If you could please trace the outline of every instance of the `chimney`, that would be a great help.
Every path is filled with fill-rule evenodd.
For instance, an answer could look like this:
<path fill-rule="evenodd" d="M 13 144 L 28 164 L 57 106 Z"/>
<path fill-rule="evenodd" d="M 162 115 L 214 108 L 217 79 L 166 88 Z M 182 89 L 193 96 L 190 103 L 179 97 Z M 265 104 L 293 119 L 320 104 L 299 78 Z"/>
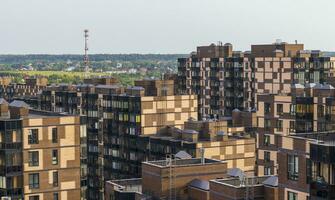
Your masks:
<path fill-rule="evenodd" d="M 1 98 L 0 99 L 0 116 L 3 117 L 7 117 L 8 115 L 8 103 L 5 99 Z"/>
<path fill-rule="evenodd" d="M 19 119 L 23 117 L 25 117 L 29 115 L 29 105 L 22 101 L 15 100 L 9 104 L 9 108 L 10 116 L 11 119 Z"/>

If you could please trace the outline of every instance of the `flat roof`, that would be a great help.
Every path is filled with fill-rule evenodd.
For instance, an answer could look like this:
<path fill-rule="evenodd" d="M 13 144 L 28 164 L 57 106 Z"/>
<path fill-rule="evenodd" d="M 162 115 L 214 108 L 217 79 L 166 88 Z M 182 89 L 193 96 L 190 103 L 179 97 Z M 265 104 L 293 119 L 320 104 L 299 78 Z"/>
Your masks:
<path fill-rule="evenodd" d="M 192 166 L 214 164 L 222 163 L 226 163 L 226 161 L 220 161 L 220 160 L 204 158 L 204 163 L 202 163 L 202 159 L 200 158 L 192 158 L 190 159 L 175 159 L 172 161 L 171 162 L 171 166 Z M 169 161 L 167 160 L 159 160 L 157 161 L 151 161 L 143 162 L 143 164 L 147 164 L 163 168 L 165 167 L 169 167 L 170 165 Z"/>
<path fill-rule="evenodd" d="M 142 191 L 142 179 L 140 178 L 134 178 L 130 179 L 122 179 L 106 181 L 107 184 L 110 184 L 114 186 L 114 190 L 116 190 L 122 192 L 136 192 L 141 193 Z"/>
<path fill-rule="evenodd" d="M 211 182 L 213 182 L 224 185 L 230 187 L 239 188 L 243 188 L 252 186 L 255 187 L 264 185 L 273 186 L 275 185 L 271 185 L 264 183 L 265 181 L 269 182 L 269 178 L 273 176 L 258 176 L 260 177 L 254 176 L 256 177 L 246 177 L 245 181 L 240 181 L 240 179 L 238 178 L 233 178 L 221 179 L 211 180 Z M 272 182 L 272 179 L 271 180 Z"/>

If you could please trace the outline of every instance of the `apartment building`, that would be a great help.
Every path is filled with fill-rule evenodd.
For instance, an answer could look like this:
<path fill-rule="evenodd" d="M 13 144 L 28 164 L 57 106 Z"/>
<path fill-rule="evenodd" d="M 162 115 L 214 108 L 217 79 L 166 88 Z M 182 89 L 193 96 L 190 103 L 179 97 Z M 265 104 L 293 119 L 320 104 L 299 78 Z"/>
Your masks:
<path fill-rule="evenodd" d="M 58 112 L 67 112 L 73 114 L 79 114 L 85 117 L 87 125 L 88 169 L 88 194 L 90 199 L 103 199 L 103 184 L 105 179 L 135 177 L 141 176 L 138 166 L 142 159 L 134 157 L 131 151 L 140 135 L 150 134 L 154 134 L 162 127 L 169 125 L 182 128 L 184 121 L 190 118 L 197 118 L 197 99 L 195 95 L 175 95 L 173 81 L 165 80 L 151 80 L 137 81 L 135 86 L 129 87 L 124 87 L 120 86 L 113 81 L 106 81 L 104 76 L 103 81 L 86 81 L 88 84 L 74 85 L 51 85 L 42 92 L 40 99 L 40 109 Z M 119 152 L 111 151 L 118 148 Z M 103 85 L 99 83 L 111 84 L 109 85 Z M 117 155 L 118 159 L 113 156 Z M 98 83 L 96 85 L 90 83 Z"/>
<path fill-rule="evenodd" d="M 278 147 L 277 161 L 278 165 L 278 193 L 277 198 L 280 200 L 298 199 L 327 200 L 334 199 L 335 190 L 334 173 L 335 172 L 334 161 L 332 154 L 334 150 L 334 140 L 335 136 L 334 131 L 316 131 L 318 132 L 300 133 L 293 133 L 289 135 L 276 135 L 275 139 L 276 139 Z"/>
<path fill-rule="evenodd" d="M 38 102 L 37 95 L 47 86 L 48 82 L 47 78 L 45 77 L 29 77 L 25 79 L 25 83 L 13 83 L 11 77 L 1 77 L 0 80 L 0 97 L 10 101 L 25 97 L 23 98 L 29 102 L 32 107 L 37 108 Z"/>
<path fill-rule="evenodd" d="M 143 199 L 162 199 L 217 200 L 237 200 L 246 199 L 269 200 L 278 200 L 278 176 L 262 176 L 256 177 L 247 175 L 238 168 L 231 169 L 227 169 L 227 163 L 213 159 L 197 158 L 193 159 L 187 158 L 182 158 L 172 159 L 168 158 L 165 160 L 142 162 L 142 178 L 123 179 L 106 181 L 105 188 L 105 200 L 120 200 L 126 199 L 130 200 Z"/>
<path fill-rule="evenodd" d="M 107 181 L 105 187 L 106 187 L 105 194 L 106 200 L 119 199 L 149 199 L 175 199 L 186 200 L 192 195 L 195 190 L 189 190 L 189 186 L 195 185 L 201 180 L 205 183 L 212 179 L 221 178 L 225 177 L 227 173 L 227 163 L 213 159 L 197 158 L 190 159 L 170 160 L 163 160 L 143 162 L 142 171 L 142 179 L 115 180 Z"/>
<path fill-rule="evenodd" d="M 220 42 L 218 45 L 212 44 L 209 46 L 202 46 L 197 48 L 197 52 L 192 53 L 189 58 L 182 58 L 178 59 L 178 86 L 179 92 L 189 94 L 197 94 L 198 96 L 199 117 L 229 116 L 235 108 L 242 110 L 254 107 L 253 96 L 254 92 L 252 84 L 254 67 L 248 53 L 244 54 L 240 52 L 233 52 L 233 46 L 229 43 L 222 45 Z"/>
<path fill-rule="evenodd" d="M 2 98 L 0 101 L 0 132 L 1 146 L 0 150 L 1 154 L 0 159 L 1 160 L 0 197 L 6 197 L 12 199 L 46 200 L 69 199 L 86 199 L 86 188 L 85 184 L 86 178 L 86 171 L 84 163 L 86 162 L 85 151 L 86 150 L 85 127 L 81 122 L 79 117 L 29 109 L 28 105 L 21 101 L 14 101 L 9 104 Z"/>
<path fill-rule="evenodd" d="M 278 157 L 278 142 L 276 139 L 276 135 L 288 135 L 294 133 L 301 133 L 330 131 L 334 130 L 334 115 L 333 110 L 335 92 L 334 87 L 330 85 L 314 84 L 304 84 L 306 85 L 296 84 L 291 87 L 291 94 L 273 95 L 258 95 L 258 107 L 257 116 L 258 122 L 257 141 L 257 157 L 258 175 L 262 175 L 277 174 L 278 169 L 278 165 L 277 161 Z"/>
<path fill-rule="evenodd" d="M 227 162 L 227 166 L 229 169 L 234 168 L 239 168 L 253 175 L 255 168 L 255 139 L 250 137 L 250 135 L 244 131 L 238 131 L 235 129 L 230 127 L 227 120 L 212 120 L 198 121 L 190 119 L 184 123 L 184 129 L 180 129 L 175 127 L 169 127 L 162 128 L 156 135 L 144 135 L 140 137 L 133 149 L 134 154 L 141 158 L 142 161 L 149 160 L 160 160 L 165 159 L 167 155 L 179 156 L 180 152 L 185 152 L 184 157 L 191 157 L 195 158 L 203 156 L 207 158 L 221 160 Z"/>
<path fill-rule="evenodd" d="M 223 179 L 215 179 L 209 181 L 209 186 L 210 200 L 240 200 L 244 199 L 261 200 L 278 200 L 278 177 L 274 176 L 262 176 L 256 177 L 250 176 L 252 177 L 245 177 L 242 179 L 239 177 L 231 177 Z"/>
<path fill-rule="evenodd" d="M 321 51 L 311 51 L 305 50 L 303 44 L 290 44 L 276 40 L 276 43 L 260 45 L 251 45 L 251 51 L 241 52 L 232 51 L 232 45 L 228 43 L 223 46 L 220 42 L 218 45 L 202 46 L 197 48 L 197 52 L 192 53 L 188 58 L 184 58 L 178 59 L 178 90 L 183 93 L 194 94 L 199 95 L 199 117 L 231 116 L 232 110 L 237 109 L 242 110 L 251 110 L 255 108 L 258 94 L 273 94 L 290 93 L 291 84 L 305 84 L 307 83 L 334 84 L 334 77 L 335 57 L 324 57 Z"/>

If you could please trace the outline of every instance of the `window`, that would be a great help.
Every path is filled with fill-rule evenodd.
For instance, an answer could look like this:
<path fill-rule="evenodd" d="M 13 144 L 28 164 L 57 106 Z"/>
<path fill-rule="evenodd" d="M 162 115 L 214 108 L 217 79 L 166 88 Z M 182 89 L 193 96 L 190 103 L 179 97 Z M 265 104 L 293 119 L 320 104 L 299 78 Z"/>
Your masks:
<path fill-rule="evenodd" d="M 34 189 L 39 188 L 39 174 L 37 173 L 33 173 L 35 174 L 29 174 L 29 187 L 30 189 Z"/>
<path fill-rule="evenodd" d="M 271 107 L 270 103 L 265 103 L 264 106 L 264 114 L 269 114 L 271 111 Z"/>
<path fill-rule="evenodd" d="M 277 115 L 281 115 L 283 112 L 283 104 L 277 104 Z"/>
<path fill-rule="evenodd" d="M 288 191 L 287 196 L 288 198 L 286 199 L 291 200 L 298 200 L 297 193 L 292 192 Z"/>
<path fill-rule="evenodd" d="M 265 151 L 264 154 L 264 161 L 266 162 L 270 162 L 270 152 L 269 151 Z"/>
<path fill-rule="evenodd" d="M 57 165 L 58 163 L 58 150 L 54 149 L 53 151 L 52 149 L 52 163 L 53 165 Z"/>
<path fill-rule="evenodd" d="M 295 121 L 290 121 L 289 125 L 290 127 L 290 132 L 295 132 Z"/>
<path fill-rule="evenodd" d="M 264 122 L 264 129 L 267 131 L 269 131 L 271 127 L 271 120 L 267 119 L 265 119 Z"/>
<path fill-rule="evenodd" d="M 58 173 L 59 172 L 55 171 L 53 173 L 53 186 L 56 187 L 58 186 Z"/>
<path fill-rule="evenodd" d="M 39 195 L 35 195 L 33 196 L 29 196 L 29 200 L 39 200 Z"/>
<path fill-rule="evenodd" d="M 57 128 L 52 128 L 52 143 L 57 143 L 58 141 L 58 133 Z"/>
<path fill-rule="evenodd" d="M 263 141 L 265 146 L 268 146 L 270 143 L 270 135 L 264 135 L 264 141 Z"/>
<path fill-rule="evenodd" d="M 39 141 L 38 136 L 38 129 L 30 129 L 28 135 L 28 144 L 38 144 L 38 139 Z"/>
<path fill-rule="evenodd" d="M 291 180 L 298 180 L 298 172 L 299 168 L 298 157 L 297 155 L 288 155 L 288 179 Z"/>
<path fill-rule="evenodd" d="M 296 105 L 292 104 L 290 106 L 290 113 L 291 115 L 295 115 L 296 113 Z"/>
<path fill-rule="evenodd" d="M 39 164 L 39 152 L 37 151 L 30 151 L 32 152 L 28 152 L 29 162 L 29 166 L 38 166 Z"/>
<path fill-rule="evenodd" d="M 141 121 L 141 116 L 140 115 L 136 115 L 136 123 L 140 123 Z"/>
<path fill-rule="evenodd" d="M 264 168 L 264 175 L 271 175 L 271 168 L 266 166 Z"/>
<path fill-rule="evenodd" d="M 281 131 L 279 132 L 283 131 L 283 121 L 281 120 L 277 120 L 277 131 Z"/>
<path fill-rule="evenodd" d="M 58 200 L 59 198 L 58 199 L 59 195 L 58 193 L 53 193 L 53 200 Z"/>

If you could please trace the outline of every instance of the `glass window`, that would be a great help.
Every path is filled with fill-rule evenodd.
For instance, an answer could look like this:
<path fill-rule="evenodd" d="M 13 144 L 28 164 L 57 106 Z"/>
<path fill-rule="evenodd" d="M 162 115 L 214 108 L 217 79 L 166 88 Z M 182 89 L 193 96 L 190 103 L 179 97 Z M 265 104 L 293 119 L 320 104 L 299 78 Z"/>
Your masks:
<path fill-rule="evenodd" d="M 38 144 L 39 139 L 38 136 L 38 129 L 30 129 L 28 133 L 28 144 Z"/>
<path fill-rule="evenodd" d="M 30 166 L 38 166 L 39 164 L 39 152 L 37 151 L 30 151 L 29 153 L 28 151 L 29 165 Z"/>
<path fill-rule="evenodd" d="M 29 196 L 29 200 L 39 200 L 39 195 L 35 195 L 33 196 Z"/>
<path fill-rule="evenodd" d="M 265 103 L 264 106 L 264 114 L 269 114 L 271 111 L 271 104 L 269 103 Z"/>
<path fill-rule="evenodd" d="M 290 132 L 295 132 L 295 121 L 290 121 L 289 125 L 290 127 Z"/>
<path fill-rule="evenodd" d="M 265 151 L 264 154 L 264 161 L 269 162 L 270 160 L 270 155 L 271 155 L 269 151 Z"/>
<path fill-rule="evenodd" d="M 53 193 L 53 200 L 58 200 L 59 198 L 59 194 L 57 193 Z"/>
<path fill-rule="evenodd" d="M 271 175 L 271 168 L 266 166 L 264 168 L 264 175 Z"/>
<path fill-rule="evenodd" d="M 37 173 L 33 173 L 35 174 L 29 174 L 29 187 L 30 189 L 34 189 L 39 188 L 39 174 Z"/>
<path fill-rule="evenodd" d="M 53 165 L 57 165 L 58 163 L 58 151 L 59 150 L 56 149 L 52 150 L 52 163 Z"/>
<path fill-rule="evenodd" d="M 288 198 L 286 199 L 291 200 L 298 200 L 298 198 L 297 193 L 292 192 L 288 191 L 287 196 L 288 194 Z"/>
<path fill-rule="evenodd" d="M 59 172 L 55 171 L 53 173 L 53 186 L 56 187 L 58 186 L 58 173 Z"/>
<path fill-rule="evenodd" d="M 141 121 L 141 116 L 140 115 L 136 115 L 136 123 L 140 123 Z"/>
<path fill-rule="evenodd" d="M 277 115 L 281 115 L 283 112 L 283 104 L 277 104 Z"/>
<path fill-rule="evenodd" d="M 52 143 L 57 143 L 58 141 L 58 133 L 57 128 L 52 128 Z"/>
<path fill-rule="evenodd" d="M 291 115 L 295 115 L 296 113 L 296 105 L 292 104 L 290 106 L 290 113 Z"/>
<path fill-rule="evenodd" d="M 264 142 L 263 140 L 264 144 L 264 145 L 268 146 L 270 143 L 270 135 L 264 135 Z"/>
<path fill-rule="evenodd" d="M 271 129 L 271 120 L 267 119 L 265 119 L 264 122 L 264 128 L 267 132 L 268 131 Z"/>
<path fill-rule="evenodd" d="M 298 180 L 299 164 L 298 160 L 298 156 L 296 155 L 288 155 L 288 179 L 291 180 Z"/>
<path fill-rule="evenodd" d="M 277 120 L 277 131 L 283 131 L 283 120 Z"/>

